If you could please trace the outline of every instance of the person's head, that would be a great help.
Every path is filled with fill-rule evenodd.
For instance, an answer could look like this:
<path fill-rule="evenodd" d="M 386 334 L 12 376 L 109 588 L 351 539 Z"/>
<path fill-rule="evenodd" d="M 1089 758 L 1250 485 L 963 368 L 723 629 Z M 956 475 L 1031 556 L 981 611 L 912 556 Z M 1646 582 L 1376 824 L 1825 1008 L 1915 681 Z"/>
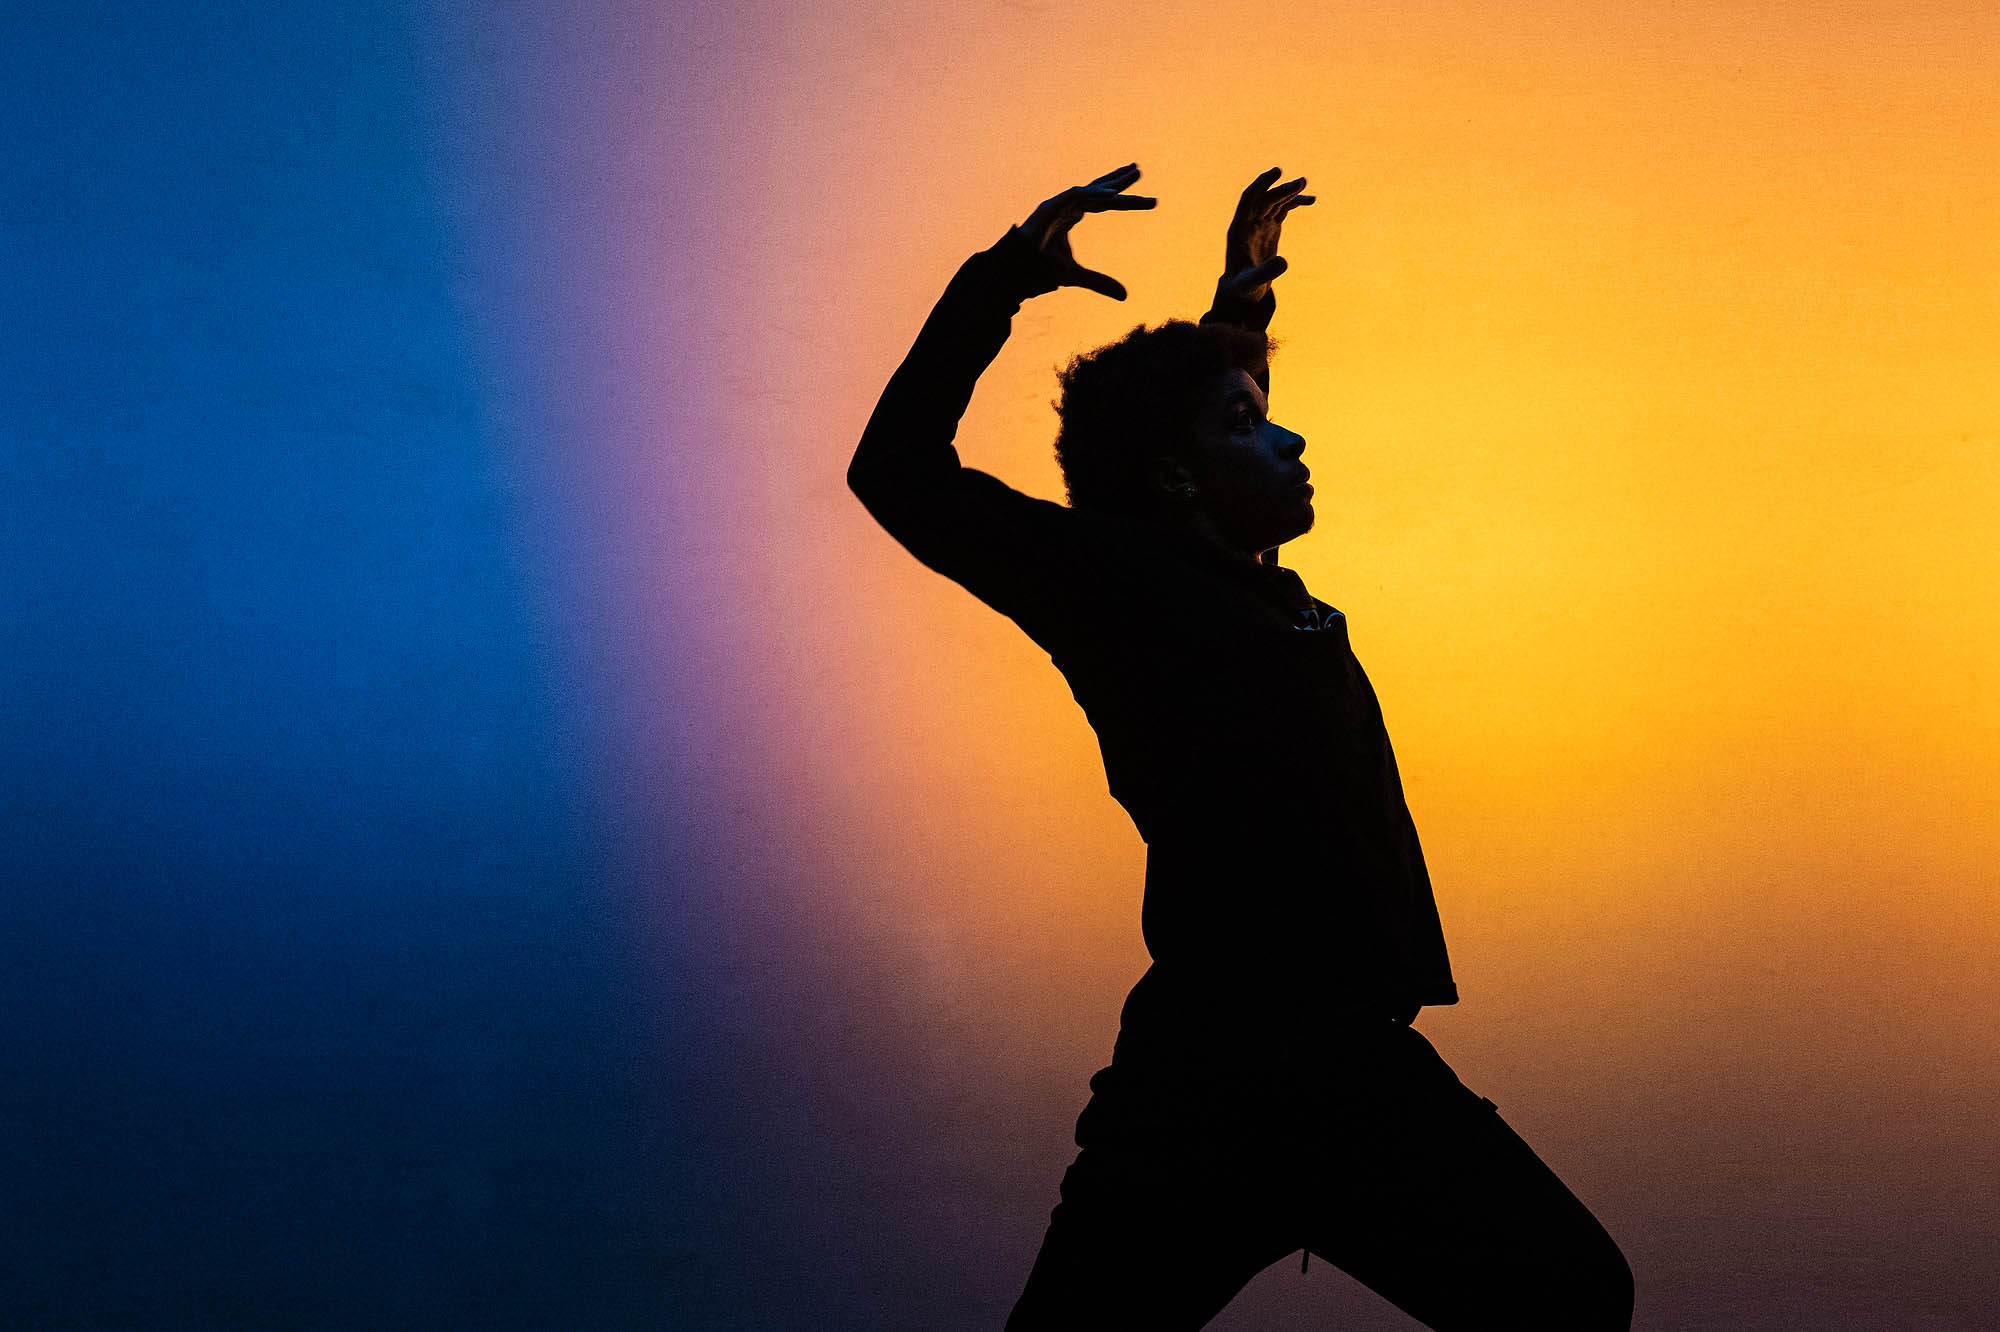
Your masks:
<path fill-rule="evenodd" d="M 1056 454 L 1072 507 L 1205 525 L 1229 547 L 1253 555 L 1303 534 L 1314 522 L 1301 437 L 1268 420 L 1266 397 L 1257 383 L 1272 345 L 1266 335 L 1230 325 L 1175 321 L 1152 328 L 1137 328 L 1115 343 L 1075 358 L 1062 372 Z"/>

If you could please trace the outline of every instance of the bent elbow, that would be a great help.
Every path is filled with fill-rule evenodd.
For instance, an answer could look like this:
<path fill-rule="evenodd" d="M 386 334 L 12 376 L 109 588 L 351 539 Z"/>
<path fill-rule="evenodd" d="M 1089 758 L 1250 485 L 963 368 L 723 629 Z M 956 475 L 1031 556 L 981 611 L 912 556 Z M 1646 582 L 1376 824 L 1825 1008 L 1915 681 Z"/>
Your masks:
<path fill-rule="evenodd" d="M 857 452 L 846 470 L 846 482 L 850 491 L 865 504 L 874 480 L 872 472 L 861 453 Z"/>
<path fill-rule="evenodd" d="M 893 497 L 898 488 L 893 473 L 884 469 L 879 463 L 869 459 L 862 453 L 857 453 L 847 469 L 846 476 L 848 489 L 877 522 L 883 522 L 883 514 L 893 507 Z"/>

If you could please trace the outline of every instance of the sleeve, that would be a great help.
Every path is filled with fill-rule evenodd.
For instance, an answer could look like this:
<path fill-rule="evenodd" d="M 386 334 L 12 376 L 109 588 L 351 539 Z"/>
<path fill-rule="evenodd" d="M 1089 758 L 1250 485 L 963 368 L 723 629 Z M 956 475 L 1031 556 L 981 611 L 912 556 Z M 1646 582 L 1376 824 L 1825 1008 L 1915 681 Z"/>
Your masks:
<path fill-rule="evenodd" d="M 978 379 L 1003 346 L 1022 300 L 1055 289 L 1037 255 L 1012 228 L 996 245 L 968 259 L 950 282 L 900 366 L 893 374 L 865 428 L 847 473 L 848 485 L 874 518 L 923 564 L 954 580 L 1040 638 L 1035 625 L 1063 594 L 1078 560 L 1079 515 L 1063 506 L 1026 496 L 984 472 L 963 466 L 952 441 Z"/>
<path fill-rule="evenodd" d="M 1229 293 L 1219 280 L 1216 295 L 1209 310 L 1198 321 L 1203 324 L 1226 323 L 1261 333 L 1267 332 L 1275 313 L 1275 291 L 1269 288 L 1258 302 L 1247 302 Z M 1270 389 L 1268 360 L 1252 376 L 1267 394 Z"/>

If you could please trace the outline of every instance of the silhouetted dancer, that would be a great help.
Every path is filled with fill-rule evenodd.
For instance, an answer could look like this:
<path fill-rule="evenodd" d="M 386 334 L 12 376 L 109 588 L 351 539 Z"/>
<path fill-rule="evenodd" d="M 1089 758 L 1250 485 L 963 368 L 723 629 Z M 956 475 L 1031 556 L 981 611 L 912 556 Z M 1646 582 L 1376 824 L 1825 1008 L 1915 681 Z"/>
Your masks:
<path fill-rule="evenodd" d="M 1632 1310 L 1631 1274 L 1618 1248 L 1588 1211 L 1410 1024 L 1420 1007 L 1457 1001 L 1428 877 L 1374 693 L 1350 649 L 1344 619 L 1274 558 L 1315 521 L 1302 438 L 1267 418 L 1270 284 L 1287 266 L 1275 253 L 1284 215 L 1313 199 L 1271 169 L 1245 189 L 1228 232 L 1225 274 L 1201 324 L 1172 320 L 1075 359 L 1063 373 L 1057 448 L 1070 505 L 1035 500 L 960 462 L 951 441 L 979 376 L 1001 348 L 1021 301 L 1069 284 L 1124 299 L 1123 286 L 1073 259 L 1067 233 L 1087 213 L 1154 206 L 1125 192 L 1140 176 L 1135 164 L 1059 194 L 958 271 L 887 387 L 856 450 L 848 482 L 872 514 L 914 555 L 1020 625 L 1061 669 L 1099 738 L 1109 784 L 1148 844 L 1142 929 L 1153 963 L 1127 999 L 1111 1065 L 1096 1074 L 1076 1129 L 1077 1155 L 1009 1328 L 1198 1328 L 1264 1267 L 1301 1248 L 1336 1264 L 1432 1328 L 1626 1329 Z"/>

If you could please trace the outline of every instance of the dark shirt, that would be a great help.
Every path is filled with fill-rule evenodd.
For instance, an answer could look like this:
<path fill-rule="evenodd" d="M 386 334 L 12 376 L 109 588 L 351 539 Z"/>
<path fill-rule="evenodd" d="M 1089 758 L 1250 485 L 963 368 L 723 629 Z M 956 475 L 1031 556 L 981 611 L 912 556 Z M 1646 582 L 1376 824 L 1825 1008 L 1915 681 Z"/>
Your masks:
<path fill-rule="evenodd" d="M 1012 232 L 961 266 L 885 390 L 855 452 L 848 482 L 872 515 L 914 555 L 1014 621 L 1052 657 L 1098 735 L 1109 786 L 1149 846 L 1141 929 L 1154 964 L 1126 1004 L 1121 1045 L 1178 1050 L 1255 1031 L 1287 1041 L 1325 1021 L 1457 1002 L 1428 876 L 1375 695 L 1349 645 L 1344 616 L 1311 596 L 1293 571 L 1236 557 L 1161 524 L 1033 499 L 960 462 L 952 441 L 977 379 L 998 353 L 1022 300 L 1051 289 L 1039 256 Z M 1270 299 L 1229 315 L 1262 328 L 1274 307 Z"/>

